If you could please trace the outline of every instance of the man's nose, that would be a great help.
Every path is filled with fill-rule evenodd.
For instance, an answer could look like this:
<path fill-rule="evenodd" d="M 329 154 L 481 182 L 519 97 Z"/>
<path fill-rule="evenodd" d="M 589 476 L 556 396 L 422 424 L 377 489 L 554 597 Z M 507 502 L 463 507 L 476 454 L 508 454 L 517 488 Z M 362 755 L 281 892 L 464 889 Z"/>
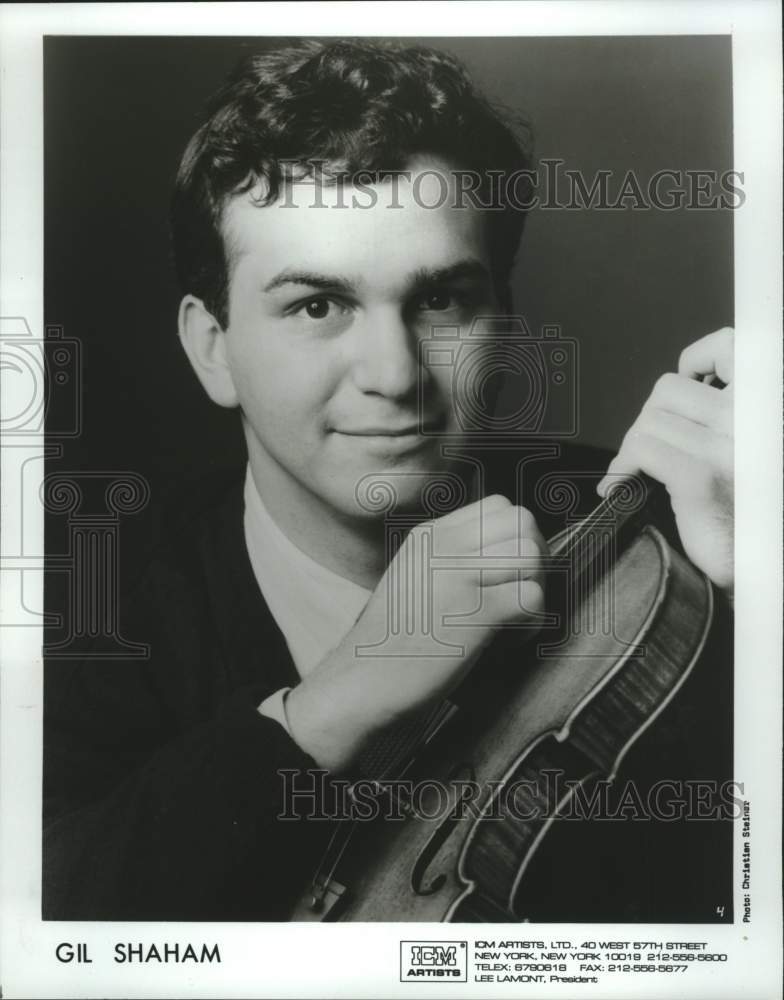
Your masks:
<path fill-rule="evenodd" d="M 368 313 L 364 321 L 354 326 L 355 341 L 353 352 L 353 376 L 355 384 L 364 393 L 375 394 L 393 399 L 416 398 L 418 382 L 424 372 L 420 368 L 418 338 L 398 312 L 392 308 Z"/>

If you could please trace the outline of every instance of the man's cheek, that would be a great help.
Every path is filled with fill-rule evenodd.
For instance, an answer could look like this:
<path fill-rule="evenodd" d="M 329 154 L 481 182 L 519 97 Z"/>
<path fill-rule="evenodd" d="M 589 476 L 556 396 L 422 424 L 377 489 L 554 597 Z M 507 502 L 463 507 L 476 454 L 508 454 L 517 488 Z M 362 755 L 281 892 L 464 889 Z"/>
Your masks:
<path fill-rule="evenodd" d="M 455 369 L 449 365 L 433 374 L 431 371 L 427 384 L 422 387 L 421 397 L 423 404 L 424 416 L 430 415 L 427 411 L 439 409 L 443 414 L 451 431 L 455 429 L 458 422 L 458 415 L 464 402 L 461 398 L 462 394 L 459 386 L 455 379 Z"/>

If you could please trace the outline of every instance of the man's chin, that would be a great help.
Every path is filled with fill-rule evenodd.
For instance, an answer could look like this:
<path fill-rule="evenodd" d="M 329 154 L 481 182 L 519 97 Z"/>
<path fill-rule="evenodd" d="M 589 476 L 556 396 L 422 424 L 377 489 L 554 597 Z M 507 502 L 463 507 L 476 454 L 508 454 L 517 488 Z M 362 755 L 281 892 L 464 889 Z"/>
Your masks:
<path fill-rule="evenodd" d="M 465 484 L 445 460 L 440 463 L 432 460 L 428 462 L 402 462 L 366 473 L 358 478 L 353 498 L 356 515 L 363 518 L 386 516 L 423 514 L 428 517 L 439 516 L 465 504 L 468 500 Z"/>

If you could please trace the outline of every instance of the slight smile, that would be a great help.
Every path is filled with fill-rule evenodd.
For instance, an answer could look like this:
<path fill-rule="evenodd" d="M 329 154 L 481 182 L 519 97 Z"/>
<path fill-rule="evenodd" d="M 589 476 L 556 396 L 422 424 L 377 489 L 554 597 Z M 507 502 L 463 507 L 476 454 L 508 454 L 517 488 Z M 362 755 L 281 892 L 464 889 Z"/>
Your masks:
<path fill-rule="evenodd" d="M 344 437 L 357 439 L 373 449 L 385 452 L 399 452 L 412 451 L 427 445 L 433 441 L 432 435 L 436 433 L 439 425 L 434 423 L 424 425 L 423 431 L 418 424 L 400 428 L 372 427 L 350 430 L 336 429 L 332 432 Z"/>
<path fill-rule="evenodd" d="M 332 428 L 336 432 L 347 436 L 384 438 L 407 437 L 418 436 L 422 434 L 433 434 L 445 429 L 445 418 L 432 418 L 424 422 L 417 421 L 406 425 L 398 426 L 372 425 L 356 428 Z"/>

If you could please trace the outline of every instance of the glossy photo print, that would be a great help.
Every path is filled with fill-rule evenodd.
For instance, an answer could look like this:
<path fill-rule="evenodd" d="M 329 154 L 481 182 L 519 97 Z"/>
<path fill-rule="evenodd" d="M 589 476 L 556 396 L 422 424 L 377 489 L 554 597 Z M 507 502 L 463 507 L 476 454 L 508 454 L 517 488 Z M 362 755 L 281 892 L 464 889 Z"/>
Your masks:
<path fill-rule="evenodd" d="M 328 962 L 324 989 L 349 995 L 450 994 L 561 996 L 720 996 L 744 979 L 747 957 L 776 931 L 774 799 L 762 792 L 781 681 L 769 627 L 747 642 L 767 598 L 748 585 L 753 561 L 775 553 L 750 530 L 754 502 L 766 518 L 780 485 L 755 492 L 750 473 L 772 442 L 750 430 L 769 405 L 780 343 L 770 318 L 782 285 L 758 207 L 772 180 L 742 137 L 765 132 L 748 117 L 754 94 L 776 103 L 742 58 L 768 4 L 745 27 L 679 28 L 592 31 L 524 28 L 537 4 L 514 4 L 518 31 L 440 33 L 433 17 L 416 37 L 365 26 L 341 32 L 173 31 L 46 30 L 40 40 L 40 312 L 25 311 L 22 292 L 2 305 L 3 378 L 13 404 L 4 408 L 4 622 L 19 645 L 4 701 L 12 714 L 28 690 L 39 728 L 9 714 L 10 730 L 38 741 L 25 807 L 38 832 L 17 849 L 36 875 L 5 898 L 5 942 L 25 928 L 40 967 L 15 976 L 27 995 L 152 996 L 157 989 L 197 995 L 316 995 L 315 967 Z M 774 279 L 769 296 L 755 295 L 765 266 Z M 778 976 L 761 963 L 758 997 Z M 38 665 L 23 688 L 25 655 Z M 257 951 L 267 978 L 250 971 Z"/>
<path fill-rule="evenodd" d="M 45 41 L 45 305 L 59 353 L 79 327 L 82 373 L 63 384 L 103 417 L 63 448 L 87 474 L 62 475 L 64 455 L 48 460 L 45 487 L 51 542 L 66 532 L 74 566 L 51 589 L 45 689 L 43 916 L 47 919 L 733 921 L 732 832 L 742 794 L 732 779 L 733 212 L 745 197 L 733 160 L 729 39 L 216 40 L 54 37 Z M 592 115 L 578 122 L 542 84 L 542 65 L 568 66 L 563 91 L 589 72 L 599 77 Z M 147 565 L 129 547 L 153 518 L 159 523 Z M 649 104 L 602 108 L 623 81 Z M 158 92 L 169 93 L 167 118 L 144 112 Z M 603 155 L 595 147 L 600 122 L 618 138 Z M 676 71 L 650 96 L 664 55 Z M 78 246 L 78 277 L 62 261 Z M 108 454 L 119 471 L 95 477 Z M 566 271 L 563 255 L 592 258 Z M 667 295 L 669 322 L 652 306 Z"/>

